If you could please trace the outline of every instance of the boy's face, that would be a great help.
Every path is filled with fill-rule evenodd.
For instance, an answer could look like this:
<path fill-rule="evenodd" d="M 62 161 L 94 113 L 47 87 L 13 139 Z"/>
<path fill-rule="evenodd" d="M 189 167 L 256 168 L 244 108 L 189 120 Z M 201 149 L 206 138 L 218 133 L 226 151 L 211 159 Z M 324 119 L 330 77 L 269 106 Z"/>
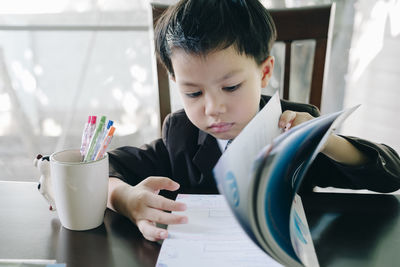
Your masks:
<path fill-rule="evenodd" d="M 234 139 L 254 116 L 258 112 L 261 93 L 261 88 L 266 86 L 271 76 L 274 62 L 272 57 L 269 57 L 259 66 L 253 58 L 238 54 L 232 46 L 230 48 L 209 53 L 204 57 L 187 53 L 180 49 L 175 49 L 172 54 L 171 60 L 175 76 L 173 79 L 177 84 L 186 114 L 192 123 L 200 129 L 219 139 Z"/>

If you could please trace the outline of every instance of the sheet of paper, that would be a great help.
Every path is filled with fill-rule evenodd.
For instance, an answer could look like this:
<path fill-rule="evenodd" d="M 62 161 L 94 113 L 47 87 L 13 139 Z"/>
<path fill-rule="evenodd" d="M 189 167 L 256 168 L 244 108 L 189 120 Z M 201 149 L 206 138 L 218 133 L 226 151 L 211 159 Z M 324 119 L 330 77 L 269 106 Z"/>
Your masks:
<path fill-rule="evenodd" d="M 278 266 L 282 266 L 268 255 L 252 242 L 242 229 L 234 217 L 226 202 L 225 198 L 221 195 L 183 195 L 177 196 L 177 201 L 186 203 L 188 209 L 183 212 L 175 212 L 178 214 L 185 214 L 189 219 L 188 224 L 176 225 L 168 225 L 169 237 L 163 242 L 156 266 L 159 267 L 172 267 L 185 266 L 198 267 L 248 266 L 262 266 L 267 267 Z"/>
<path fill-rule="evenodd" d="M 256 115 L 233 141 L 227 150 L 223 154 L 214 168 L 214 174 L 218 185 L 219 191 L 225 195 L 231 205 L 234 209 L 235 214 L 242 225 L 250 235 L 252 232 L 249 217 L 250 207 L 253 205 L 252 200 L 252 196 L 249 190 L 252 185 L 253 171 L 255 160 L 259 154 L 262 148 L 271 143 L 273 139 L 283 132 L 278 126 L 278 124 L 282 111 L 278 92 L 276 92 L 260 112 Z"/>

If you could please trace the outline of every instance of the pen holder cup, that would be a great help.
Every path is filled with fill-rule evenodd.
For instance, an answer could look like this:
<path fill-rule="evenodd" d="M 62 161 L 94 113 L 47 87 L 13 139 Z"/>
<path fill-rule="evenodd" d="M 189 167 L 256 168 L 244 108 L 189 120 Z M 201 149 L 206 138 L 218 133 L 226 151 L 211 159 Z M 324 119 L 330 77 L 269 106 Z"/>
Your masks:
<path fill-rule="evenodd" d="M 96 161 L 82 162 L 82 157 L 79 150 L 66 150 L 53 153 L 50 157 L 50 168 L 54 189 L 55 201 L 59 218 L 64 227 L 71 230 L 87 230 L 95 228 L 101 225 L 103 221 L 107 202 L 108 188 L 108 157 L 107 152 L 104 157 Z"/>

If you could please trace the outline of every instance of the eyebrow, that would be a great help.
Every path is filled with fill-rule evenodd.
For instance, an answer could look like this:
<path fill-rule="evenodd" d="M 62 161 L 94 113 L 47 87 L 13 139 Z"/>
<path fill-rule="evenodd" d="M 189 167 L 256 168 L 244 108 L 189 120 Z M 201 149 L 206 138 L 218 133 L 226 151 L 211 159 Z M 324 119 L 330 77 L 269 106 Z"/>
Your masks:
<path fill-rule="evenodd" d="M 242 72 L 242 69 L 234 69 L 226 74 L 221 78 L 216 81 L 220 83 L 236 74 Z M 186 86 L 196 87 L 200 85 L 189 81 L 184 81 L 179 84 Z"/>
<path fill-rule="evenodd" d="M 233 76 L 234 75 L 243 71 L 242 69 L 235 69 L 231 71 L 226 74 L 220 79 L 217 81 L 221 82 Z"/>
<path fill-rule="evenodd" d="M 191 82 L 189 82 L 183 81 L 185 82 L 180 83 L 182 82 L 179 83 L 185 86 L 193 87 L 197 87 L 199 85 Z"/>

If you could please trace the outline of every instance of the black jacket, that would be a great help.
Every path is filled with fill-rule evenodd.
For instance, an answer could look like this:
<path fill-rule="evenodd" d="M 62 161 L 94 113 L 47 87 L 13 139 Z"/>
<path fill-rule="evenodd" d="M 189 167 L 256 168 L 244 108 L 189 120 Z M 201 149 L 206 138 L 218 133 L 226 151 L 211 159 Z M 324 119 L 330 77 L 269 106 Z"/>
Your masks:
<path fill-rule="evenodd" d="M 212 173 L 213 168 L 222 154 L 215 138 L 199 129 L 191 123 L 184 111 L 180 110 L 169 115 L 166 119 L 163 126 L 162 137 L 141 148 L 127 146 L 119 148 L 109 152 L 110 170 L 110 176 L 119 178 L 130 184 L 135 185 L 149 176 L 166 176 L 181 184 L 178 192 L 161 191 L 162 195 L 174 199 L 177 193 L 200 193 L 205 194 L 218 192 Z M 394 191 L 400 188 L 400 159 L 396 152 L 388 146 L 371 142 L 357 138 L 343 136 L 359 149 L 368 155 L 371 160 L 368 164 L 356 167 L 347 166 L 336 162 L 320 153 L 312 164 L 303 182 L 302 190 L 309 190 L 316 185 L 324 187 L 330 186 L 353 189 L 368 189 L 380 192 L 387 192 Z M 290 102 L 281 100 L 282 109 L 309 113 L 315 117 L 320 115 L 317 108 L 310 105 Z M 270 100 L 270 96 L 262 96 L 260 107 Z"/>

